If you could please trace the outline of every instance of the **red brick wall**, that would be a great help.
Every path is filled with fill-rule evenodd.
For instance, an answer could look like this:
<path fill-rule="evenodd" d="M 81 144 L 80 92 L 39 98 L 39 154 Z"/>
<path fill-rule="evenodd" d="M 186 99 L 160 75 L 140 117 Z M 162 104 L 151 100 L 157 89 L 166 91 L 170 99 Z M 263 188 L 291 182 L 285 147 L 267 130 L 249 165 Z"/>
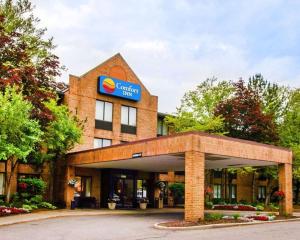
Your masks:
<path fill-rule="evenodd" d="M 117 144 L 121 141 L 131 141 L 148 138 L 156 137 L 157 129 L 157 97 L 151 95 L 121 56 L 120 54 L 117 54 L 100 65 L 86 73 L 80 77 L 70 75 L 69 84 L 70 86 L 65 95 L 65 102 L 73 113 L 77 113 L 80 118 L 87 121 L 86 122 L 82 141 L 73 151 L 93 148 L 93 142 L 94 138 L 103 138 L 112 139 L 112 144 Z M 126 100 L 97 93 L 97 84 L 99 75 L 103 75 L 120 79 L 126 81 L 141 85 L 141 100 L 137 102 Z M 113 103 L 113 131 L 95 129 L 95 109 L 96 99 L 111 102 Z M 121 133 L 121 105 L 131 106 L 137 108 L 137 135 Z"/>

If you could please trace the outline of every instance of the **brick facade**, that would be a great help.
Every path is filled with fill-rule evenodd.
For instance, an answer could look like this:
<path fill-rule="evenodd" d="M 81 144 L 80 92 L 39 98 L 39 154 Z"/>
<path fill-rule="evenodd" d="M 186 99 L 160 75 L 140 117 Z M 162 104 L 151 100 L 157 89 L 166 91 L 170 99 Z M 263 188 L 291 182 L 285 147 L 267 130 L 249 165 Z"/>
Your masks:
<path fill-rule="evenodd" d="M 75 147 L 74 151 L 93 148 L 93 142 L 94 138 L 103 138 L 112 140 L 112 144 L 118 144 L 122 141 L 133 141 L 148 138 L 156 137 L 157 127 L 157 97 L 150 94 L 143 84 L 134 73 L 119 53 L 103 63 L 79 77 L 70 75 L 69 82 L 69 88 L 65 95 L 64 101 L 73 113 L 78 115 L 82 120 L 86 121 L 82 143 Z M 140 85 L 142 95 L 141 100 L 137 102 L 110 96 L 99 94 L 97 91 L 98 77 L 101 75 L 112 77 Z M 113 103 L 113 130 L 109 131 L 95 128 L 95 119 L 96 99 Z M 133 134 L 121 133 L 121 105 L 129 106 L 137 108 L 137 134 Z"/>

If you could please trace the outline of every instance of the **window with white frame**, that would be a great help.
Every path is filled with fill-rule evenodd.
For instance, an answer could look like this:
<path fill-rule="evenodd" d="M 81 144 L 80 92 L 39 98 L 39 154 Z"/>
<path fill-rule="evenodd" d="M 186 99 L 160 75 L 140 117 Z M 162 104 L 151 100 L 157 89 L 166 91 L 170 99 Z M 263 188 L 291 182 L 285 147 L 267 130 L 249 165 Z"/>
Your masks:
<path fill-rule="evenodd" d="M 215 184 L 213 187 L 213 192 L 214 198 L 219 199 L 221 198 L 221 185 L 219 184 Z"/>
<path fill-rule="evenodd" d="M 5 174 L 4 173 L 0 173 L 0 195 L 3 195 L 4 194 L 5 180 Z"/>
<path fill-rule="evenodd" d="M 126 106 L 122 106 L 121 109 L 121 132 L 123 133 L 136 134 L 136 125 L 137 113 L 137 109 L 133 107 Z"/>
<path fill-rule="evenodd" d="M 236 184 L 232 184 L 230 185 L 229 186 L 231 195 L 231 199 L 236 199 L 237 185 Z"/>
<path fill-rule="evenodd" d="M 259 186 L 258 189 L 258 199 L 265 199 L 266 197 L 266 186 Z"/>
<path fill-rule="evenodd" d="M 96 100 L 95 122 L 95 128 L 100 129 L 108 130 L 112 130 L 113 109 L 113 105 L 112 103 L 98 100 Z"/>
<path fill-rule="evenodd" d="M 157 135 L 159 136 L 163 136 L 168 134 L 168 128 L 166 124 L 163 119 L 158 119 L 157 126 Z"/>
<path fill-rule="evenodd" d="M 136 108 L 127 106 L 122 106 L 121 109 L 121 124 L 126 125 L 132 126 L 136 126 Z"/>
<path fill-rule="evenodd" d="M 94 148 L 100 148 L 104 147 L 111 146 L 112 142 L 112 140 L 110 139 L 99 138 L 95 138 L 94 141 Z"/>

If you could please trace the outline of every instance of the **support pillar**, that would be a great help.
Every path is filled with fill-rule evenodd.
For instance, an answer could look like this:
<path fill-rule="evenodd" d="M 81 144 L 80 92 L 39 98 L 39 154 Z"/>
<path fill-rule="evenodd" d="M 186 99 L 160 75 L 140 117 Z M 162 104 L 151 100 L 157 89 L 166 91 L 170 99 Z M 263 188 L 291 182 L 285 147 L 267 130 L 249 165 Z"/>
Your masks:
<path fill-rule="evenodd" d="M 280 214 L 283 215 L 292 215 L 293 213 L 293 201 L 292 182 L 292 164 L 285 163 L 287 164 L 279 164 L 278 170 L 279 178 L 279 190 L 284 192 L 285 194 L 285 198 L 283 199 L 280 208 L 281 206 L 282 211 L 280 211 Z"/>
<path fill-rule="evenodd" d="M 75 167 L 73 166 L 68 166 L 66 167 L 65 182 L 64 200 L 66 204 L 67 209 L 68 208 L 70 208 L 71 204 L 72 199 L 73 201 L 74 195 L 74 187 L 70 186 L 68 183 L 71 179 L 75 178 Z"/>
<path fill-rule="evenodd" d="M 190 151 L 185 153 L 185 221 L 197 222 L 201 219 L 204 219 L 204 190 L 205 168 L 205 154 L 201 152 L 195 151 Z"/>

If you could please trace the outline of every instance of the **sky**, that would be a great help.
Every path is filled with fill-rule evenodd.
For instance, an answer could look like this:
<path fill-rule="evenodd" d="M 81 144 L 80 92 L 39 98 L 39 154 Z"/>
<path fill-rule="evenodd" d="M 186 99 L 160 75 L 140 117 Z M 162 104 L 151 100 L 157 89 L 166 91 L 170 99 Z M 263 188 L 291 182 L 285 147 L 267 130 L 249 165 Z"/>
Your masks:
<path fill-rule="evenodd" d="M 48 29 L 47 36 L 54 36 L 54 42 L 57 46 L 55 52 L 60 58 L 62 64 L 66 66 L 67 71 L 63 73 L 60 80 L 68 83 L 68 74 L 81 75 L 110 57 L 119 52 L 125 59 L 150 92 L 159 98 L 159 111 L 163 112 L 174 113 L 184 93 L 195 88 L 200 82 L 208 78 L 216 77 L 220 80 L 235 80 L 242 78 L 246 80 L 251 76 L 259 72 L 269 81 L 292 87 L 300 87 L 300 1 L 278 0 L 239 0 L 232 1 L 198 0 L 70 0 L 32 0 L 36 7 L 34 11 L 35 15 L 41 19 L 40 26 Z"/>

